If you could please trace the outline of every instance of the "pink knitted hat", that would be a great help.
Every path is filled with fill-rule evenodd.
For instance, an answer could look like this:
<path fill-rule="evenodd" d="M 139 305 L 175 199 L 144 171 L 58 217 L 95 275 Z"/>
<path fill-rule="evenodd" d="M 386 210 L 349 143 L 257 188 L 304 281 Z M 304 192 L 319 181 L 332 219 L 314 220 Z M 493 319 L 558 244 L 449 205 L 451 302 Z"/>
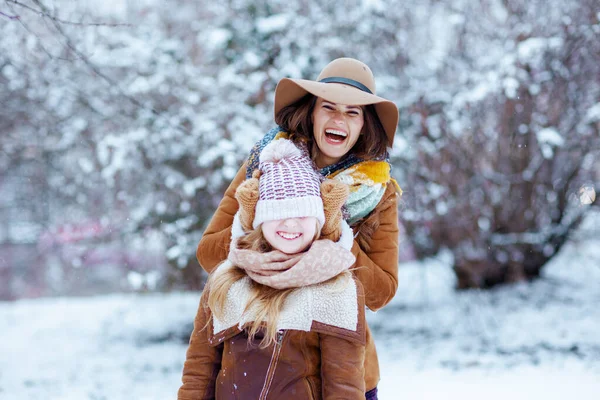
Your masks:
<path fill-rule="evenodd" d="M 255 229 L 261 224 L 266 221 L 312 216 L 317 218 L 322 227 L 325 219 L 322 199 L 320 193 L 320 177 L 314 168 L 310 159 L 288 139 L 276 139 L 267 145 L 260 154 L 259 161 L 259 168 L 262 173 L 259 180 L 259 199 L 257 203 L 253 225 Z"/>

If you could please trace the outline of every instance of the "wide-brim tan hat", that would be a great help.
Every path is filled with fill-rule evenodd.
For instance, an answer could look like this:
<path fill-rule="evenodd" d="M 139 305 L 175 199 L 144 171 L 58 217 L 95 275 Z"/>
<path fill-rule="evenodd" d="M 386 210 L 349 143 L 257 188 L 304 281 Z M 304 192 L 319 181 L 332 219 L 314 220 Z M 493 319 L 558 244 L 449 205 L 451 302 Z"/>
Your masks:
<path fill-rule="evenodd" d="M 388 146 L 392 147 L 399 117 L 398 109 L 394 103 L 376 95 L 374 75 L 367 65 L 353 58 L 338 58 L 329 63 L 321 72 L 315 81 L 300 79 L 282 78 L 275 89 L 274 110 L 275 115 L 283 108 L 294 103 L 309 93 L 334 103 L 346 105 L 355 105 L 359 106 L 373 104 L 387 136 Z"/>

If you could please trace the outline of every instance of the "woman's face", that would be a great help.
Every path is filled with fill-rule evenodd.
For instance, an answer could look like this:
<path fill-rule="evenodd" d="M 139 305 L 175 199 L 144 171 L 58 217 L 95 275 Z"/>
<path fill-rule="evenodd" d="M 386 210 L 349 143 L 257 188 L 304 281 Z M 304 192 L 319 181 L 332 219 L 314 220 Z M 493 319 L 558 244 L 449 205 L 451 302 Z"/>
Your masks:
<path fill-rule="evenodd" d="M 364 123 L 364 110 L 359 106 L 345 105 L 329 102 L 321 98 L 317 98 L 315 106 L 312 113 L 313 131 L 314 139 L 318 148 L 318 153 L 314 161 L 319 169 L 337 162 L 350 151 L 357 141 L 361 133 Z"/>
<path fill-rule="evenodd" d="M 315 237 L 317 228 L 317 219 L 314 217 L 305 217 L 301 218 L 291 218 L 280 220 L 265 221 L 262 225 L 262 231 L 265 238 L 273 248 L 287 254 L 296 254 L 306 249 L 313 241 Z"/>

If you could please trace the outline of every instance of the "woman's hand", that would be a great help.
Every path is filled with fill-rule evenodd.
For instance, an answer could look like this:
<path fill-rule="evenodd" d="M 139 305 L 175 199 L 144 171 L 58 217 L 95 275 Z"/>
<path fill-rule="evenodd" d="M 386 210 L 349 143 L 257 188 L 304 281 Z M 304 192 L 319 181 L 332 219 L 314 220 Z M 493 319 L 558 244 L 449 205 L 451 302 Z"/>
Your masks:
<path fill-rule="evenodd" d="M 242 182 L 235 192 L 235 197 L 239 204 L 239 218 L 243 229 L 246 233 L 253 230 L 253 224 L 256 206 L 259 198 L 259 183 L 260 171 L 256 170 L 253 175 L 253 177 Z"/>
<path fill-rule="evenodd" d="M 341 222 L 343 218 L 342 212 L 342 208 L 349 194 L 349 190 L 347 185 L 341 182 L 331 179 L 327 179 L 321 183 L 320 190 L 324 208 L 325 222 L 322 228 L 320 239 L 328 239 L 334 242 L 338 241 L 341 235 Z"/>

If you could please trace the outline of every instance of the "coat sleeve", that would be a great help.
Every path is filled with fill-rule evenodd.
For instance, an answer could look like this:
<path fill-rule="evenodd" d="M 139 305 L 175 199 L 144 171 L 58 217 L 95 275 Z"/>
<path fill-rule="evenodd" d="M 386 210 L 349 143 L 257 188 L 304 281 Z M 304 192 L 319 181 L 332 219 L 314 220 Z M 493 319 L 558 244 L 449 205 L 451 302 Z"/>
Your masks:
<path fill-rule="evenodd" d="M 394 187 L 389 185 L 388 190 L 379 204 L 379 226 L 373 233 L 372 237 L 367 239 L 369 246 L 369 250 L 362 249 L 357 241 L 353 243 L 352 252 L 356 258 L 354 274 L 363 285 L 365 292 L 365 302 L 368 308 L 375 311 L 388 304 L 395 295 L 398 285 L 398 251 L 399 247 L 398 238 L 398 212 L 397 208 L 398 198 Z"/>
<path fill-rule="evenodd" d="M 213 347 L 209 345 L 207 329 L 210 329 L 208 322 L 210 315 L 208 306 L 206 302 L 207 296 L 203 293 L 194 323 L 194 328 L 190 338 L 189 346 L 187 351 L 183 369 L 182 384 L 178 392 L 177 400 L 215 400 L 215 393 L 216 379 L 221 367 L 223 344 Z"/>
<path fill-rule="evenodd" d="M 234 196 L 237 188 L 245 179 L 246 169 L 246 163 L 244 163 L 227 189 L 219 205 L 207 227 L 197 247 L 196 255 L 199 263 L 205 271 L 209 273 L 213 271 L 215 267 L 227 258 L 231 237 L 231 228 L 234 216 L 239 207 L 237 201 Z"/>
<path fill-rule="evenodd" d="M 320 334 L 321 352 L 321 370 L 322 390 L 323 400 L 342 400 L 365 399 L 364 361 L 365 357 L 365 346 L 357 341 L 353 341 L 326 334 Z"/>

